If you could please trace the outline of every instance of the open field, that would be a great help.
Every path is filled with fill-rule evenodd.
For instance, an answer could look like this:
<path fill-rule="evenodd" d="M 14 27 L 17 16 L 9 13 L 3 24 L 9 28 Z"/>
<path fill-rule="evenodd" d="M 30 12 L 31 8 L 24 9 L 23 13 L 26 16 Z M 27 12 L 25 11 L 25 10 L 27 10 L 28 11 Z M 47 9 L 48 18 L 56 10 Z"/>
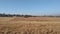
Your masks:
<path fill-rule="evenodd" d="M 27 18 L 21 17 L 0 17 L 0 34 L 60 34 L 60 17 L 31 17 Z"/>

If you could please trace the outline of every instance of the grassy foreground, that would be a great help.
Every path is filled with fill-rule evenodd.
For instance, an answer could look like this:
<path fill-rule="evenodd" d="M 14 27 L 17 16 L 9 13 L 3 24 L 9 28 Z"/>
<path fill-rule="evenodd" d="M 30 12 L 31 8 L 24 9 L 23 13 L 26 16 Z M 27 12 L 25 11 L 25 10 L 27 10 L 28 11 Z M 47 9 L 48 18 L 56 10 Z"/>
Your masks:
<path fill-rule="evenodd" d="M 60 34 L 60 17 L 32 17 L 28 18 L 20 17 L 0 17 L 0 34 Z"/>

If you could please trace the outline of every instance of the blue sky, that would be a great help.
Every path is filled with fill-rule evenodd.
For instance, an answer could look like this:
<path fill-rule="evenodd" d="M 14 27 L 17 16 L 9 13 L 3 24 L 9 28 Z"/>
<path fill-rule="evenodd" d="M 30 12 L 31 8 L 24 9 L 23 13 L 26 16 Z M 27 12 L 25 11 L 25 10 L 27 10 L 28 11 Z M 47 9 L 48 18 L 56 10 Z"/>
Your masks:
<path fill-rule="evenodd" d="M 60 13 L 60 0 L 0 0 L 0 13 L 13 14 L 22 14 L 35 15 L 59 15 Z"/>

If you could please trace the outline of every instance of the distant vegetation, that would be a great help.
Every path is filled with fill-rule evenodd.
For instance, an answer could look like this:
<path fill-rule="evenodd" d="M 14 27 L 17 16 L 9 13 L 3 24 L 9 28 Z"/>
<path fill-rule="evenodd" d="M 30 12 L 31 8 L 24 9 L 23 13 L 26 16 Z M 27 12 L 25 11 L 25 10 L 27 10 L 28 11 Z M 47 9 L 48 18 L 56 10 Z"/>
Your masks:
<path fill-rule="evenodd" d="M 14 14 L 8 14 L 2 13 L 4 14 L 0 14 L 0 17 L 26 17 L 24 18 L 31 17 L 60 17 L 60 16 L 51 16 L 53 15 L 48 16 L 44 15 L 45 16 L 36 16 L 30 15 L 26 15 Z"/>
<path fill-rule="evenodd" d="M 25 15 L 13 14 L 0 14 L 0 17 L 27 17 L 25 18 L 30 17 L 34 17 L 36 16 L 29 15 Z"/>

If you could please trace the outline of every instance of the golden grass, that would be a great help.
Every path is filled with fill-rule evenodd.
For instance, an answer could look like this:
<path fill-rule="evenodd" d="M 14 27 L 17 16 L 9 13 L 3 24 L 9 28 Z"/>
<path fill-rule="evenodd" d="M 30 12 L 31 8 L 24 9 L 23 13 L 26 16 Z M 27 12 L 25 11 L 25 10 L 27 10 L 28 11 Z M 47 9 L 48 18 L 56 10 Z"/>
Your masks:
<path fill-rule="evenodd" d="M 28 18 L 20 17 L 0 17 L 0 34 L 60 34 L 60 16 L 59 18 L 57 17 L 32 17 Z"/>

